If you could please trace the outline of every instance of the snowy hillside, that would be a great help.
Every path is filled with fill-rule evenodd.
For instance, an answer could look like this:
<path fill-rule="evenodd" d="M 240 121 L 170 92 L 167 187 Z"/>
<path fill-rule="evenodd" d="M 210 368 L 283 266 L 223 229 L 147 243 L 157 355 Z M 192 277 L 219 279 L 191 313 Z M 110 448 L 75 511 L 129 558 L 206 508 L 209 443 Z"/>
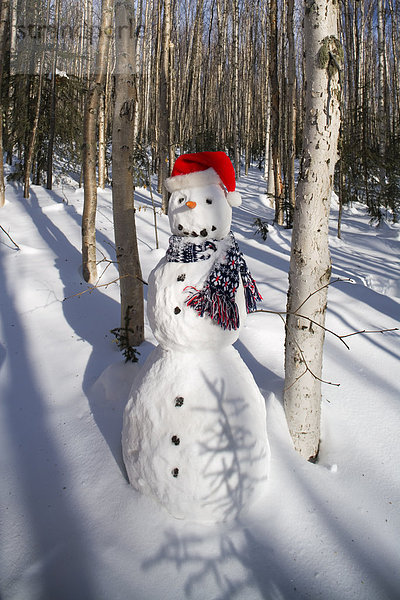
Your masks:
<path fill-rule="evenodd" d="M 7 184 L 7 204 L 0 212 L 0 224 L 12 239 L 0 230 L 0 595 L 2 600 L 295 600 L 397 600 L 400 596 L 400 453 L 399 332 L 348 337 L 349 351 L 334 335 L 326 334 L 324 379 L 337 385 L 323 386 L 322 444 L 318 465 L 304 462 L 291 448 L 282 407 L 284 328 L 278 315 L 259 313 L 251 315 L 236 347 L 252 373 L 266 400 L 272 459 L 269 492 L 237 523 L 211 527 L 173 519 L 153 501 L 136 493 L 127 483 L 121 456 L 120 439 L 123 411 L 133 376 L 155 345 L 148 323 L 139 363 L 125 365 L 109 331 L 119 325 L 119 291 L 115 282 L 89 293 L 80 275 L 80 224 L 84 193 L 69 182 L 51 192 L 32 185 L 30 200 L 24 200 L 17 184 Z M 332 279 L 351 279 L 330 286 L 327 327 L 338 334 L 397 327 L 400 319 L 400 226 L 384 223 L 378 228 L 370 227 L 365 209 L 357 204 L 344 210 L 341 241 L 336 238 L 337 208 L 333 202 L 331 220 Z M 233 231 L 264 299 L 262 308 L 284 311 L 291 231 L 270 227 L 266 242 L 254 235 L 253 220 L 259 216 L 271 220 L 274 212 L 265 206 L 264 183 L 257 169 L 239 181 L 244 204 L 233 212 Z M 137 192 L 137 225 L 143 273 L 145 280 L 168 246 L 169 229 L 167 217 L 159 215 L 160 250 L 155 250 L 153 219 L 148 191 Z M 100 285 L 113 281 L 117 276 L 114 261 L 111 190 L 99 191 L 98 233 Z"/>

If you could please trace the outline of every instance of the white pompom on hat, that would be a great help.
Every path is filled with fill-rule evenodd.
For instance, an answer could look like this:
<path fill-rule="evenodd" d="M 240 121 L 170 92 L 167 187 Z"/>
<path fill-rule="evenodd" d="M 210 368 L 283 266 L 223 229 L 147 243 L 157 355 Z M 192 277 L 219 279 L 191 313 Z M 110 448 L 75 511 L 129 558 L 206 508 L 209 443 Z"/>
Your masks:
<path fill-rule="evenodd" d="M 242 201 L 240 193 L 235 190 L 236 186 L 235 173 L 234 168 L 230 159 L 225 153 L 220 151 L 214 152 L 207 152 L 202 152 L 182 155 L 177 158 L 171 176 L 165 182 L 165 187 L 170 193 L 182 189 L 212 184 L 213 183 L 223 185 L 226 190 L 226 197 L 230 206 L 235 207 L 240 206 Z"/>

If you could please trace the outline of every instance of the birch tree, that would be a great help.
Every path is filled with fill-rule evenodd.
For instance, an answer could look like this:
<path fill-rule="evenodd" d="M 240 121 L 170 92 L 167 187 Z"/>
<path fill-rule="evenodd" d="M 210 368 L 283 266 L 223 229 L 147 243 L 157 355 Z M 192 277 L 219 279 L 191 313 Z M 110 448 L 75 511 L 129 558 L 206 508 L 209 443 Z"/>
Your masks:
<path fill-rule="evenodd" d="M 7 22 L 9 14 L 10 4 L 10 0 L 2 0 L 0 10 L 0 91 L 1 89 L 3 71 L 3 63 L 5 51 L 5 41 L 7 26 Z M 3 165 L 3 108 L 0 94 L 0 168 L 0 207 L 3 207 L 5 203 L 5 189 Z"/>
<path fill-rule="evenodd" d="M 116 56 L 115 77 L 115 97 L 112 142 L 112 164 L 113 184 L 112 191 L 115 241 L 120 280 L 121 312 L 120 347 L 127 349 L 140 345 L 144 338 L 144 320 L 143 289 L 136 233 L 133 178 L 131 161 L 134 147 L 133 132 L 134 126 L 135 102 L 137 102 L 135 52 L 135 38 L 132 39 L 130 21 L 134 14 L 133 0 L 117 1 L 115 7 L 116 36 L 115 41 Z"/>
<path fill-rule="evenodd" d="M 381 162 L 379 171 L 379 175 L 381 190 L 381 198 L 384 195 L 386 172 L 384 164 L 386 149 L 385 104 L 385 53 L 384 30 L 384 9 L 382 0 L 377 0 L 377 7 L 378 39 L 378 138 L 379 154 Z"/>
<path fill-rule="evenodd" d="M 285 347 L 285 379 L 284 404 L 289 428 L 296 450 L 308 460 L 314 460 L 318 454 L 320 434 L 321 381 L 325 315 L 327 303 L 327 288 L 330 278 L 331 266 L 328 242 L 329 211 L 335 163 L 337 159 L 337 144 L 340 122 L 340 97 L 339 70 L 342 60 L 342 49 L 337 37 L 338 4 L 336 0 L 305 0 L 304 30 L 307 90 L 306 97 L 302 169 L 295 206 L 290 264 Z"/>
<path fill-rule="evenodd" d="M 93 285 L 97 279 L 96 252 L 95 223 L 97 204 L 97 189 L 96 170 L 97 148 L 97 119 L 101 95 L 104 90 L 107 66 L 108 48 L 112 29 L 113 9 L 114 0 L 102 0 L 102 14 L 97 56 L 96 60 L 94 80 L 90 83 L 85 105 L 84 122 L 83 162 L 84 184 L 84 207 L 82 219 L 82 267 L 84 280 Z"/>
<path fill-rule="evenodd" d="M 239 4 L 238 0 L 233 0 L 232 5 L 232 27 L 233 31 L 232 58 L 232 65 L 233 73 L 232 77 L 233 87 L 232 92 L 233 112 L 232 117 L 233 139 L 234 166 L 237 180 L 240 176 L 240 153 L 239 130 Z"/>
<path fill-rule="evenodd" d="M 277 225 L 283 225 L 284 221 L 281 174 L 281 163 L 279 151 L 280 129 L 280 103 L 279 92 L 278 69 L 278 36 L 277 13 L 278 11 L 277 0 L 270 0 L 270 56 L 269 69 L 270 91 L 271 95 L 270 100 L 270 109 L 271 113 L 270 120 L 270 137 L 272 164 L 274 179 L 275 218 Z"/>
<path fill-rule="evenodd" d="M 60 21 L 60 12 L 61 4 L 60 0 L 56 0 L 55 5 L 55 18 L 56 38 L 53 49 L 51 76 L 51 91 L 49 117 L 49 136 L 47 156 L 47 180 L 46 187 L 50 190 L 52 189 L 53 169 L 53 162 L 54 140 L 55 136 L 56 114 L 57 84 L 57 79 L 56 75 L 57 71 L 57 58 L 59 46 L 59 39 L 60 33 L 59 29 Z"/>
<path fill-rule="evenodd" d="M 34 161 L 34 157 L 38 134 L 38 130 L 41 108 L 41 104 L 44 80 L 44 78 L 45 44 L 37 57 L 38 65 L 35 65 L 35 70 L 37 67 L 37 83 L 35 99 L 32 106 L 33 118 L 31 129 L 29 136 L 29 140 L 25 148 L 24 167 L 24 191 L 23 196 L 26 200 L 30 195 L 30 178 Z M 40 23 L 42 12 L 46 14 L 45 21 L 45 29 L 44 40 L 47 41 L 47 33 L 49 21 L 50 7 L 50 1 L 48 0 L 41 6 L 35 5 L 35 17 Z M 35 75 L 32 75 L 32 79 L 35 80 Z"/>
<path fill-rule="evenodd" d="M 162 209 L 165 214 L 168 210 L 168 194 L 163 184 L 165 180 L 169 175 L 172 167 L 169 163 L 169 145 L 171 141 L 169 138 L 170 128 L 170 102 L 171 92 L 169 85 L 171 81 L 170 76 L 170 60 L 171 26 L 171 4 L 170 0 L 163 0 L 164 9 L 163 16 L 161 59 L 160 78 L 159 87 L 159 106 L 160 110 L 159 121 L 160 125 L 159 138 L 159 156 L 160 160 L 159 169 L 159 188 L 162 194 Z"/>
<path fill-rule="evenodd" d="M 289 204 L 292 212 L 295 204 L 295 153 L 296 131 L 296 76 L 294 28 L 294 0 L 288 0 L 287 5 L 287 27 L 288 49 L 288 74 L 287 97 L 287 104 L 288 130 L 287 134 L 288 138 L 287 143 L 287 183 Z"/>

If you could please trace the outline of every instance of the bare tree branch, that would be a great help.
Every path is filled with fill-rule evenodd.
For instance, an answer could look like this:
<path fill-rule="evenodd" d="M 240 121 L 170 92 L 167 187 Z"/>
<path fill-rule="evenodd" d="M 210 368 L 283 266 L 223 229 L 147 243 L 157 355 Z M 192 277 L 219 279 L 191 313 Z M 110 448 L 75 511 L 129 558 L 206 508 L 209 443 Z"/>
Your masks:
<path fill-rule="evenodd" d="M 10 240 L 15 246 L 19 251 L 20 249 L 20 248 L 17 243 L 16 243 L 5 229 L 0 225 L 0 229 L 5 233 Z"/>
<path fill-rule="evenodd" d="M 332 335 L 342 342 L 347 349 L 350 350 L 350 346 L 346 343 L 344 339 L 353 336 L 363 334 L 385 333 L 399 331 L 398 327 L 373 330 L 364 330 L 356 331 L 345 334 L 339 334 L 314 320 L 309 317 L 298 312 L 311 297 L 323 289 L 334 283 L 343 282 L 353 282 L 352 278 L 346 279 L 337 278 L 311 293 L 307 297 L 298 307 L 295 311 L 276 311 L 265 309 L 259 309 L 253 312 L 260 313 L 275 314 L 279 316 L 284 324 L 285 330 L 288 331 L 287 323 L 283 317 L 290 314 L 299 318 L 307 320 L 311 324 L 319 327 L 328 333 Z M 340 384 L 327 381 L 322 379 L 314 374 L 308 365 L 303 352 L 296 340 L 294 340 L 296 346 L 298 350 L 305 368 L 304 372 L 293 381 L 285 390 L 289 389 L 302 377 L 308 372 L 317 380 L 329 385 L 339 386 Z"/>
<path fill-rule="evenodd" d="M 351 282 L 352 284 L 355 281 L 350 278 L 343 279 L 341 278 L 337 278 L 333 280 L 322 286 L 308 295 L 306 299 L 297 307 L 293 314 L 297 313 L 308 300 L 313 296 L 324 289 L 335 283 L 345 282 L 347 283 Z"/>
<path fill-rule="evenodd" d="M 339 387 L 341 383 L 335 383 L 322 379 L 313 373 L 308 364 L 305 357 L 303 352 L 296 340 L 293 340 L 300 354 L 301 359 L 304 364 L 305 369 L 303 373 L 296 378 L 290 385 L 284 388 L 284 390 L 290 389 L 302 377 L 308 372 L 316 379 L 322 383 Z M 255 312 L 269 312 L 273 314 L 278 314 L 282 321 L 287 332 L 288 330 L 287 324 L 283 316 L 284 313 L 274 313 L 274 311 L 264 311 L 260 310 Z"/>
<path fill-rule="evenodd" d="M 76 297 L 82 296 L 82 295 L 87 293 L 91 294 L 94 291 L 99 288 L 105 287 L 106 288 L 110 285 L 116 283 L 125 277 L 132 277 L 132 275 L 127 274 L 122 276 L 118 277 L 111 281 L 103 284 L 96 283 L 96 284 L 80 292 L 64 298 L 63 301 Z M 136 279 L 137 279 L 143 284 L 148 286 L 148 282 L 137 276 L 136 275 Z"/>

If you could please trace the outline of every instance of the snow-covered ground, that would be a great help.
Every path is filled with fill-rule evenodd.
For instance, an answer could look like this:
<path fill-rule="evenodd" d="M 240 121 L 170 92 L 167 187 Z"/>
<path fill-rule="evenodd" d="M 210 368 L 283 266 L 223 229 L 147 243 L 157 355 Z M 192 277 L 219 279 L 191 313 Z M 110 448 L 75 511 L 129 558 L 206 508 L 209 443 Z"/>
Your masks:
<path fill-rule="evenodd" d="M 108 330 L 119 325 L 119 293 L 117 283 L 89 293 L 80 273 L 80 222 L 84 193 L 68 182 L 51 192 L 32 185 L 30 200 L 24 200 L 17 184 L 7 184 L 7 204 L 0 212 L 0 224 L 20 247 L 19 251 L 0 229 L 0 595 L 3 600 L 259 600 L 319 599 L 326 600 L 397 600 L 400 596 L 400 453 L 399 332 L 348 337 L 349 351 L 334 335 L 326 334 L 324 378 L 341 386 L 324 385 L 321 453 L 317 465 L 305 462 L 292 450 L 282 408 L 284 330 L 279 316 L 263 313 L 251 314 L 236 346 L 254 376 L 266 400 L 272 460 L 268 493 L 238 522 L 216 526 L 201 525 L 174 519 L 150 499 L 139 495 L 128 485 L 122 464 L 120 442 L 122 415 L 133 376 L 156 343 L 147 324 L 139 364 L 125 364 Z M 337 333 L 398 327 L 400 315 L 400 226 L 384 223 L 378 228 L 370 227 L 364 207 L 355 204 L 344 211 L 341 241 L 336 238 L 337 208 L 333 202 L 331 220 L 332 277 L 352 280 L 330 286 L 327 327 Z M 239 181 L 244 204 L 234 210 L 233 230 L 263 296 L 263 308 L 284 311 L 291 231 L 271 227 L 266 243 L 254 235 L 252 224 L 257 215 L 272 220 L 272 210 L 265 207 L 264 184 L 257 169 Z M 144 279 L 163 254 L 170 234 L 167 217 L 159 216 L 160 249 L 156 251 L 148 191 L 137 192 L 137 226 Z M 97 230 L 99 258 L 113 258 L 111 190 L 99 191 Z M 99 274 L 108 266 L 99 283 L 104 284 L 117 278 L 115 265 L 102 261 Z"/>

